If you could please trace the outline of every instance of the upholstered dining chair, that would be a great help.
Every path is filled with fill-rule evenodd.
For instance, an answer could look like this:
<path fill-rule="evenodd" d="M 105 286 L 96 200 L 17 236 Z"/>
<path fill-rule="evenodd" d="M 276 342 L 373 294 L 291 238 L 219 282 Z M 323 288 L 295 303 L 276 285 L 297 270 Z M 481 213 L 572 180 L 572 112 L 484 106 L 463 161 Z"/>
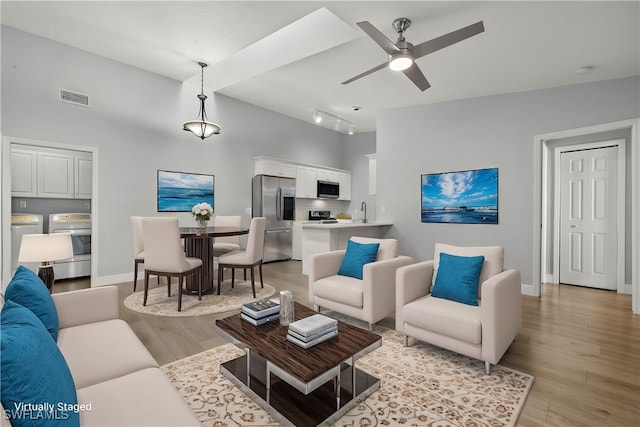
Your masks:
<path fill-rule="evenodd" d="M 235 268 L 251 269 L 251 282 L 254 299 L 256 297 L 255 286 L 255 266 L 259 268 L 260 281 L 261 287 L 264 287 L 262 271 L 262 263 L 264 251 L 264 243 L 266 224 L 266 217 L 253 217 L 249 229 L 246 249 L 235 251 L 219 256 L 218 261 L 218 270 L 217 293 L 220 295 L 222 281 L 222 273 L 224 268 L 232 268 L 232 287 L 234 286 L 235 272 Z"/>
<path fill-rule="evenodd" d="M 216 237 L 213 246 L 213 250 L 214 256 L 218 256 L 222 254 L 240 249 L 240 236 L 227 236 L 225 237 Z M 242 216 L 224 216 L 216 215 L 214 218 L 214 227 L 235 227 L 240 228 L 242 225 Z"/>
<path fill-rule="evenodd" d="M 130 218 L 132 230 L 133 241 L 134 263 L 134 268 L 133 291 L 134 293 L 136 291 L 137 281 L 138 276 L 139 264 L 144 264 L 144 248 L 143 225 L 142 221 L 144 217 L 140 216 L 131 216 Z"/>
<path fill-rule="evenodd" d="M 200 271 L 202 267 L 202 259 L 186 257 L 181 241 L 178 218 L 143 218 L 143 224 L 145 271 L 145 278 L 143 306 L 146 306 L 148 293 L 149 275 L 155 275 L 168 278 L 168 296 L 170 296 L 171 277 L 178 277 L 178 311 L 181 311 L 182 297 L 182 290 L 184 277 L 191 274 L 198 285 L 198 298 L 202 299 L 202 284 Z"/>
<path fill-rule="evenodd" d="M 520 271 L 513 269 L 504 269 L 504 250 L 501 246 L 464 247 L 435 243 L 434 260 L 420 262 L 398 269 L 396 275 L 396 330 L 404 335 L 404 344 L 408 346 L 408 337 L 413 337 L 421 341 L 480 360 L 485 361 L 485 374 L 490 375 L 491 365 L 499 361 L 519 332 L 522 320 Z"/>

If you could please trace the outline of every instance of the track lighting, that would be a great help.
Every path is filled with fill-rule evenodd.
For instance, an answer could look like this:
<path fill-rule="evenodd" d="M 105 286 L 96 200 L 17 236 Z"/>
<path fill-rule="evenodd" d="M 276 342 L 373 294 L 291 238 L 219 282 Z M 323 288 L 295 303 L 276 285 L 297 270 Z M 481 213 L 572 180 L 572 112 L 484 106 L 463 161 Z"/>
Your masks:
<path fill-rule="evenodd" d="M 330 118 L 335 120 L 334 129 L 339 132 L 344 132 L 343 128 L 347 130 L 346 134 L 352 135 L 354 134 L 355 128 L 354 123 L 350 121 L 336 115 L 321 110 L 317 110 L 312 114 L 312 119 L 314 123 L 319 124 L 326 118 Z"/>

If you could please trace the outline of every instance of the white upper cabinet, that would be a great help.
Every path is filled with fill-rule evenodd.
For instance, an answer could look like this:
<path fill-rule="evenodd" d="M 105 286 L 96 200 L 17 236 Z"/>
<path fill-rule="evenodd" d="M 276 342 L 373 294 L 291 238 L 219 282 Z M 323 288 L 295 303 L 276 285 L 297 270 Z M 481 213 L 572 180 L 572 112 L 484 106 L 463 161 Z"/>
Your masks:
<path fill-rule="evenodd" d="M 340 192 L 338 200 L 351 200 L 351 173 L 339 173 Z"/>
<path fill-rule="evenodd" d="M 74 188 L 74 197 L 80 199 L 88 199 L 92 197 L 92 182 L 93 168 L 92 157 L 90 153 L 85 153 L 87 154 L 74 156 L 74 173 L 75 171 L 74 180 L 75 183 Z"/>
<path fill-rule="evenodd" d="M 296 178 L 296 165 L 291 163 L 281 162 L 275 160 L 263 158 L 256 158 L 254 166 L 254 175 L 268 175 L 281 177 L 285 177 Z"/>
<path fill-rule="evenodd" d="M 74 198 L 74 155 L 54 152 L 38 152 L 38 197 L 59 198 Z"/>
<path fill-rule="evenodd" d="M 93 169 L 91 153 L 85 152 L 18 145 L 11 148 L 12 197 L 27 197 L 81 199 L 88 199 L 92 197 L 92 181 Z"/>
<path fill-rule="evenodd" d="M 37 152 L 32 150 L 13 148 L 11 151 L 11 178 L 12 196 L 19 197 L 37 197 Z"/>
<path fill-rule="evenodd" d="M 318 172 L 318 180 L 320 181 L 324 181 L 338 183 L 340 182 L 340 175 L 341 173 L 337 171 L 325 169 L 320 169 L 319 167 Z"/>
<path fill-rule="evenodd" d="M 317 198 L 317 191 L 318 169 L 313 167 L 301 166 L 297 166 L 296 187 L 296 198 Z"/>

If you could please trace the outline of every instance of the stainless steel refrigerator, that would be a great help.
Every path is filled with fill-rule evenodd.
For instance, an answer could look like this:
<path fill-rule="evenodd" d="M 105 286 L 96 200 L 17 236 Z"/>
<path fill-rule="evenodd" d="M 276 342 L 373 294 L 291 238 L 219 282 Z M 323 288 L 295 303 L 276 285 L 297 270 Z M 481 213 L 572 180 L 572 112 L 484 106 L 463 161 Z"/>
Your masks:
<path fill-rule="evenodd" d="M 253 179 L 252 204 L 252 217 L 259 217 L 264 216 L 267 220 L 266 225 L 265 244 L 263 262 L 287 260 L 292 258 L 292 228 L 295 217 L 295 179 L 270 176 L 266 175 L 255 175 Z"/>

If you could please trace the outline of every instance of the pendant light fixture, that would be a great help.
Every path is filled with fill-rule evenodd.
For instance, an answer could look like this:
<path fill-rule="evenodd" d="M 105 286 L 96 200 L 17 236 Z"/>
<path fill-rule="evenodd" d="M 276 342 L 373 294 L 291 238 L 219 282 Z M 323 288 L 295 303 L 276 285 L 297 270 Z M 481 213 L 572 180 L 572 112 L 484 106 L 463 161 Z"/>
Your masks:
<path fill-rule="evenodd" d="M 192 132 L 194 134 L 202 140 L 214 134 L 219 134 L 221 130 L 220 126 L 214 123 L 207 121 L 207 117 L 205 109 L 205 101 L 207 97 L 204 93 L 203 77 L 204 69 L 208 64 L 199 61 L 198 63 L 201 67 L 201 93 L 196 96 L 200 101 L 200 107 L 197 120 L 186 121 L 183 125 L 183 130 Z"/>

